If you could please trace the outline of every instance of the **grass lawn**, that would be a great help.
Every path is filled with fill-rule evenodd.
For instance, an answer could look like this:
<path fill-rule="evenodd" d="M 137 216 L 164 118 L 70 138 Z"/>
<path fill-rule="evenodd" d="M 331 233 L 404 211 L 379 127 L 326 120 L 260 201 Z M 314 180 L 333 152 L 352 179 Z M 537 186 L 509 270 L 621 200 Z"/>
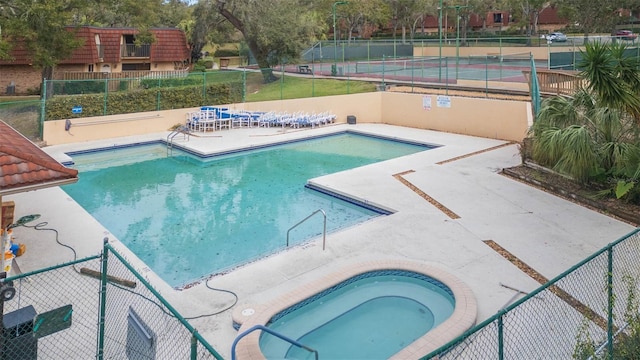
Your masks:
<path fill-rule="evenodd" d="M 30 100 L 35 101 L 40 99 L 40 95 L 31 95 L 29 96 L 0 96 L 0 103 L 13 102 L 25 101 Z"/>
<path fill-rule="evenodd" d="M 349 80 L 322 79 L 292 76 L 277 74 L 280 79 L 268 84 L 264 84 L 260 73 L 249 73 L 247 76 L 247 88 L 246 101 L 250 102 L 311 97 L 350 94 L 376 91 L 376 85 L 368 82 Z"/>

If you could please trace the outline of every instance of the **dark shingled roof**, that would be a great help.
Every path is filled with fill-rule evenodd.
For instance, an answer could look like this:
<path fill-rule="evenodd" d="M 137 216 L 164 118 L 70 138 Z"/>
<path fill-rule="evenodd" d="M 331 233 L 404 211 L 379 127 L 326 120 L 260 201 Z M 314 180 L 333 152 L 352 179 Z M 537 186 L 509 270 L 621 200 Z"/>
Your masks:
<path fill-rule="evenodd" d="M 4 122 L 0 120 L 0 196 L 48 187 L 77 182 L 78 178 L 78 171 L 64 166 L 51 157 L 30 141 Z"/>

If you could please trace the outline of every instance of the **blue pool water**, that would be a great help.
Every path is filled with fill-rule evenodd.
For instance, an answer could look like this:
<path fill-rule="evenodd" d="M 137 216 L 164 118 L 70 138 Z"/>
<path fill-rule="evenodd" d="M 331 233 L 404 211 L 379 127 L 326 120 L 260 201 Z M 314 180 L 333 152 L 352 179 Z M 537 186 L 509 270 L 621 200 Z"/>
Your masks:
<path fill-rule="evenodd" d="M 305 187 L 308 179 L 426 150 L 431 147 L 392 141 L 348 133 L 203 159 L 175 150 L 170 158 L 164 145 L 143 146 L 82 154 L 70 154 L 80 173 L 78 182 L 62 188 L 171 286 L 178 286 L 256 259 L 286 247 L 287 230 L 319 208 L 327 213 L 327 232 L 356 224 L 380 215 L 380 213 Z M 290 244 L 295 244 L 322 233 L 322 216 L 318 214 L 290 232 Z"/>
<path fill-rule="evenodd" d="M 411 272 L 390 270 L 365 273 L 324 291 L 314 297 L 281 312 L 272 318 L 267 326 L 273 330 L 317 351 L 321 359 L 386 359 L 404 348 L 450 317 L 455 307 L 455 301 L 448 287 L 429 277 Z M 265 332 L 260 336 L 260 348 L 267 359 L 309 359 L 314 358 L 311 353 Z"/>

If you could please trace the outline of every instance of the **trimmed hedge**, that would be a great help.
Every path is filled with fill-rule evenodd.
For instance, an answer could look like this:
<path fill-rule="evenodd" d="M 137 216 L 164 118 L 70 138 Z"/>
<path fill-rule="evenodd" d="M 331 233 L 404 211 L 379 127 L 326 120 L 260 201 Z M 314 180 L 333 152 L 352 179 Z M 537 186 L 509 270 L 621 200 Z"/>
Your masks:
<path fill-rule="evenodd" d="M 99 93 L 104 92 L 105 87 L 104 80 L 86 81 L 71 80 L 69 81 L 58 81 L 54 83 L 54 91 L 55 93 L 72 95 L 79 94 Z"/>
<path fill-rule="evenodd" d="M 216 57 L 235 57 L 240 56 L 240 51 L 236 49 L 218 49 L 214 52 L 213 56 Z"/>
<path fill-rule="evenodd" d="M 71 118 L 121 114 L 195 107 L 205 105 L 216 105 L 242 102 L 242 93 L 243 83 L 210 84 L 203 90 L 203 86 L 188 86 L 168 88 L 157 88 L 143 89 L 125 92 L 116 92 L 108 93 L 106 99 L 104 94 L 92 94 L 57 96 L 46 101 L 46 109 L 45 120 L 57 120 Z M 82 114 L 72 114 L 71 109 L 76 106 L 82 106 Z M 106 114 L 105 111 L 105 102 L 106 101 Z"/>

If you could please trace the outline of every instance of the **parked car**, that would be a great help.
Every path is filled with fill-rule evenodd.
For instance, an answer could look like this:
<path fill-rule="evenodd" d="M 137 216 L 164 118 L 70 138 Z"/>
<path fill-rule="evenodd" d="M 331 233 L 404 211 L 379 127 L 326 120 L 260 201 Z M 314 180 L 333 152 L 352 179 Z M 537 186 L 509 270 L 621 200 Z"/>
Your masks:
<path fill-rule="evenodd" d="M 546 36 L 546 40 L 549 42 L 565 42 L 567 41 L 567 37 L 564 33 L 558 32 L 555 32 L 551 33 Z"/>
<path fill-rule="evenodd" d="M 638 34 L 634 34 L 631 30 L 618 30 L 613 34 L 614 39 L 626 40 L 630 40 L 632 41 L 636 39 Z"/>

